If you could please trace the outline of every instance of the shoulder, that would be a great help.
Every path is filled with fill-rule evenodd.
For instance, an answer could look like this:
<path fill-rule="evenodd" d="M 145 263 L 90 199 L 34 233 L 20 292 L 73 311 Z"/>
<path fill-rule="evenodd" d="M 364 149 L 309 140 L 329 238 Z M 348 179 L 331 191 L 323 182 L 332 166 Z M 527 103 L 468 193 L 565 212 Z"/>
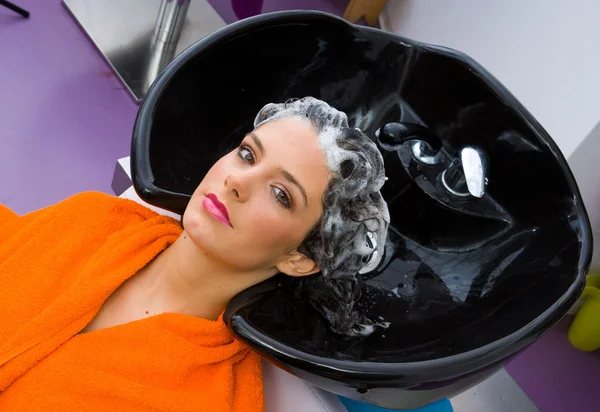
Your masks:
<path fill-rule="evenodd" d="M 102 231 L 102 227 L 113 231 L 149 220 L 159 216 L 157 213 L 142 205 L 134 201 L 99 192 L 83 192 L 66 199 L 55 205 L 54 217 L 63 224 L 68 223 L 72 226 L 94 228 Z"/>
<path fill-rule="evenodd" d="M 58 208 L 66 211 L 90 214 L 107 213 L 121 216 L 128 215 L 133 215 L 138 216 L 143 219 L 148 219 L 159 215 L 150 209 L 132 200 L 119 198 L 113 195 L 99 192 L 83 192 L 66 199 L 57 204 Z"/>
<path fill-rule="evenodd" d="M 51 239 L 74 244 L 100 241 L 126 228 L 134 228 L 148 221 L 158 224 L 166 223 L 169 218 L 160 216 L 155 212 L 134 201 L 123 199 L 107 194 L 96 192 L 83 192 L 75 195 L 55 204 L 21 216 L 16 215 L 6 208 L 0 208 L 0 245 L 6 246 L 6 242 L 13 238 L 17 245 L 34 238 L 43 239 Z"/>
<path fill-rule="evenodd" d="M 12 210 L 5 206 L 1 204 L 0 205 L 0 224 L 5 223 L 13 219 L 18 218 L 18 215 L 12 211 Z"/>

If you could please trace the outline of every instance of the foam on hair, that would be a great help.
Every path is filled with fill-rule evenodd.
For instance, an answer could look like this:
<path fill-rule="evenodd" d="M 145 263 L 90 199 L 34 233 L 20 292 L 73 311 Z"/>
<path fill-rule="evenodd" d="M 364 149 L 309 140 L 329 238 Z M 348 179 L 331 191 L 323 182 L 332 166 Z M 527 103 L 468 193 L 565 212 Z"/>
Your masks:
<path fill-rule="evenodd" d="M 256 128 L 267 122 L 287 117 L 299 117 L 310 121 L 318 134 L 320 146 L 325 154 L 332 176 L 323 197 L 323 216 L 303 242 L 298 250 L 314 260 L 321 270 L 321 275 L 302 279 L 293 283 L 296 292 L 309 301 L 316 310 L 323 315 L 334 332 L 346 335 L 367 335 L 373 332 L 376 326 L 386 326 L 368 319 L 356 306 L 361 292 L 359 271 L 365 264 L 366 260 L 377 250 L 377 256 L 382 257 L 390 218 L 388 208 L 380 192 L 385 180 L 383 158 L 374 142 L 358 129 L 349 128 L 347 116 L 324 102 L 311 97 L 278 104 L 272 103 L 265 106 L 257 115 L 254 124 Z M 369 232 L 376 239 L 374 248 L 368 238 Z"/>

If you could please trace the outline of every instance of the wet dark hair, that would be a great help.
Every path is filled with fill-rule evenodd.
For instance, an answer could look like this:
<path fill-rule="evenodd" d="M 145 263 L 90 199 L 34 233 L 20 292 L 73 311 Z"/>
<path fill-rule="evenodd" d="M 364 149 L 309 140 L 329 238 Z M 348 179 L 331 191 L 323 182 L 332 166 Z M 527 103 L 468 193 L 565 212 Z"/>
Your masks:
<path fill-rule="evenodd" d="M 273 120 L 289 117 L 298 117 L 308 119 L 318 134 L 321 147 L 325 153 L 332 176 L 323 196 L 323 214 L 299 247 L 299 251 L 314 260 L 321 270 L 321 275 L 304 278 L 292 283 L 298 295 L 307 300 L 317 312 L 321 314 L 335 333 L 346 335 L 366 335 L 373 331 L 376 324 L 365 316 L 357 307 L 361 289 L 359 271 L 382 255 L 390 219 L 387 205 L 380 192 L 385 180 L 383 158 L 374 142 L 358 129 L 349 128 L 346 114 L 335 109 L 323 101 L 310 97 L 279 104 L 269 103 L 258 114 L 254 123 L 256 127 Z"/>

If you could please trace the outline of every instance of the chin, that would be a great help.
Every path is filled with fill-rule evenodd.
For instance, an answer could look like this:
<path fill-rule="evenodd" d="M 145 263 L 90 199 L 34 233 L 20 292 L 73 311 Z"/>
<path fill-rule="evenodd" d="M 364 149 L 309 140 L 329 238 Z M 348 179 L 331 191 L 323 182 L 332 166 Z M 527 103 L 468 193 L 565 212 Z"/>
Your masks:
<path fill-rule="evenodd" d="M 197 201 L 198 205 L 192 205 L 190 201 L 190 207 L 186 210 L 183 216 L 183 225 L 185 230 L 191 238 L 196 238 L 196 235 L 211 235 L 211 232 L 215 232 L 218 227 L 217 224 L 220 224 L 205 211 L 201 203 Z M 213 237 L 217 233 L 212 233 Z"/>
<path fill-rule="evenodd" d="M 224 235 L 228 228 L 210 216 L 200 205 L 200 208 L 196 208 L 186 211 L 183 218 L 183 227 L 188 238 L 193 242 L 195 246 L 206 254 L 220 260 L 223 252 L 219 250 L 219 246 L 227 245 L 227 239 Z"/>

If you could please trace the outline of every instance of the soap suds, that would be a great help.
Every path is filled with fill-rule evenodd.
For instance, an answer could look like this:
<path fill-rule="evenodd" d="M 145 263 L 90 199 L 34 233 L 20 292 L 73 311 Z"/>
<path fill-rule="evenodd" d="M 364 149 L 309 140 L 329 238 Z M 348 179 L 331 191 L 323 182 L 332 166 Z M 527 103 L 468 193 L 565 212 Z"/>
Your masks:
<path fill-rule="evenodd" d="M 321 270 L 322 276 L 303 280 L 298 283 L 311 303 L 327 320 L 334 332 L 351 335 L 370 335 L 376 326 L 387 327 L 387 322 L 372 322 L 356 307 L 361 291 L 357 274 L 371 256 L 381 260 L 390 218 L 388 208 L 380 192 L 385 180 L 383 158 L 375 143 L 357 128 L 349 128 L 347 115 L 316 98 L 308 97 L 302 99 L 279 104 L 270 103 L 259 112 L 254 123 L 256 128 L 267 122 L 288 117 L 296 117 L 309 120 L 317 132 L 320 146 L 326 156 L 328 167 L 333 173 L 323 199 L 324 211 L 321 220 L 304 241 L 299 251 L 315 260 Z M 376 267 L 379 262 L 370 262 L 369 266 Z"/>

